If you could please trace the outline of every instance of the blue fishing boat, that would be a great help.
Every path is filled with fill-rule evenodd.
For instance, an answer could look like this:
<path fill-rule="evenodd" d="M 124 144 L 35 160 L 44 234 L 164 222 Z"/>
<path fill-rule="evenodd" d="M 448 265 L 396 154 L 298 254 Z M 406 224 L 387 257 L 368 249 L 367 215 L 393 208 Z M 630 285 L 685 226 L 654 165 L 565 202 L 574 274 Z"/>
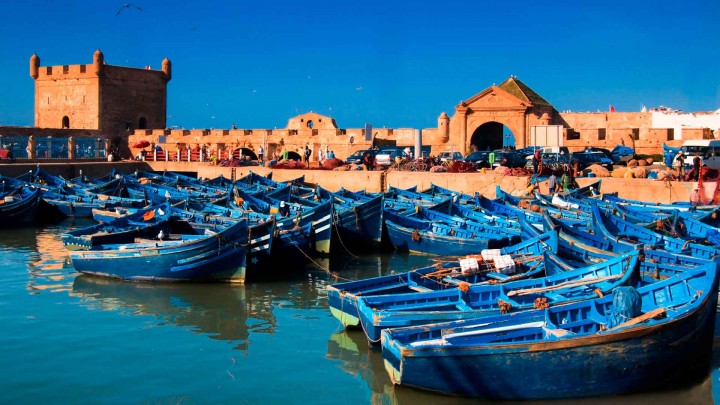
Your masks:
<path fill-rule="evenodd" d="M 661 389 L 669 385 L 706 375 L 710 365 L 718 293 L 718 261 L 711 261 L 704 267 L 687 270 L 672 277 L 639 288 L 619 287 L 607 296 L 540 310 L 446 323 L 382 330 L 382 355 L 391 380 L 396 384 L 450 394 L 495 399 L 547 399 L 613 395 Z"/>
<path fill-rule="evenodd" d="M 144 227 L 140 229 L 140 235 L 126 241 L 92 246 L 89 250 L 76 250 L 70 252 L 70 258 L 76 270 L 82 273 L 134 281 L 145 281 L 244 282 L 247 244 L 248 238 L 248 224 L 246 220 L 234 220 L 220 221 L 216 217 L 212 223 L 186 221 L 173 216 L 168 220 L 163 222 L 159 233 Z"/>
<path fill-rule="evenodd" d="M 36 221 L 39 207 L 41 191 L 40 188 L 34 187 L 12 178 L 0 176 L 0 226 L 5 227 L 19 225 L 31 224 Z"/>
<path fill-rule="evenodd" d="M 690 239 L 683 239 L 659 233 L 641 226 L 622 219 L 620 215 L 614 215 L 600 211 L 596 206 L 593 211 L 595 234 L 617 239 L 624 239 L 636 243 L 642 243 L 646 245 L 665 249 L 672 252 L 679 253 L 688 253 L 693 256 L 704 258 L 712 258 L 719 255 L 720 251 L 717 247 L 704 245 L 696 242 Z"/>
<path fill-rule="evenodd" d="M 38 188 L 44 191 L 49 191 L 62 194 L 83 194 L 87 192 L 101 194 L 114 195 L 119 192 L 122 188 L 123 181 L 122 177 L 113 178 L 104 183 L 96 184 L 73 183 L 60 176 L 53 175 L 45 171 L 38 166 L 35 170 L 29 171 L 15 178 L 16 179 Z"/>
<path fill-rule="evenodd" d="M 480 208 L 474 205 L 466 205 L 453 203 L 450 211 L 450 215 L 462 217 L 472 221 L 490 224 L 503 228 L 514 229 L 521 227 L 521 223 L 526 221 L 520 221 L 521 217 L 510 217 L 499 215 L 492 215 L 485 212 Z"/>
<path fill-rule="evenodd" d="M 213 188 L 195 189 L 179 186 L 172 186 L 161 183 L 157 183 L 136 181 L 126 181 L 126 190 L 132 198 L 141 199 L 157 204 L 167 201 L 174 203 L 187 200 L 194 200 L 206 202 L 210 202 L 222 198 L 227 198 L 228 190 L 224 190 Z"/>
<path fill-rule="evenodd" d="M 367 279 L 337 283 L 327 288 L 328 298 L 328 303 L 331 313 L 346 327 L 359 326 L 359 317 L 357 309 L 357 298 L 361 296 L 416 292 L 424 292 L 458 288 L 459 282 L 472 284 L 486 282 L 490 280 L 503 281 L 509 281 L 537 275 L 543 270 L 539 265 L 544 251 L 557 251 L 558 245 L 557 234 L 554 230 L 511 246 L 500 249 L 495 254 L 511 256 L 516 264 L 515 274 L 511 276 L 494 271 L 495 265 L 488 263 L 482 266 L 487 271 L 464 275 L 459 269 L 460 265 L 458 261 L 450 261 L 409 271 L 404 273 L 375 277 Z"/>
<path fill-rule="evenodd" d="M 558 208 L 544 204 L 543 200 L 539 199 L 535 196 L 524 198 L 514 196 L 502 190 L 500 186 L 496 186 L 496 201 L 501 201 L 507 204 L 521 209 L 528 210 L 533 205 L 542 206 L 549 214 L 560 218 L 578 220 L 576 221 L 591 222 L 591 215 L 580 210 L 576 207 L 566 207 Z"/>
<path fill-rule="evenodd" d="M 189 202 L 184 205 L 186 210 L 196 213 L 209 221 L 216 216 L 240 220 L 247 219 L 249 228 L 246 267 L 246 280 L 255 280 L 278 274 L 272 270 L 271 257 L 276 226 L 276 219 L 274 215 L 268 215 L 247 211 L 234 204 L 227 204 L 232 206 L 221 206 L 212 204 L 195 202 Z"/>
<path fill-rule="evenodd" d="M 439 196 L 443 198 L 452 198 L 454 203 L 465 205 L 475 205 L 475 195 L 467 194 L 444 188 L 435 184 L 431 183 L 430 188 L 422 192 L 425 194 L 428 194 L 434 196 Z"/>
<path fill-rule="evenodd" d="M 603 262 L 577 269 L 558 272 L 551 276 L 513 281 L 500 284 L 471 285 L 465 289 L 460 288 L 420 293 L 395 294 L 358 297 L 357 305 L 363 330 L 371 343 L 378 343 L 382 329 L 484 317 L 504 313 L 539 309 L 597 297 L 608 293 L 616 287 L 635 283 L 638 278 L 638 264 L 639 249 Z M 546 251 L 541 267 L 553 260 Z"/>
<path fill-rule="evenodd" d="M 637 249 L 640 244 L 633 242 L 610 237 L 606 234 L 595 235 L 566 225 L 556 219 L 546 216 L 545 217 L 550 229 L 558 229 L 558 255 L 572 264 L 579 265 L 597 263 L 617 256 L 624 253 Z M 708 261 L 702 258 L 668 251 L 661 249 L 644 249 L 641 267 L 651 268 L 654 263 L 678 266 L 685 268 L 705 265 Z M 546 272 L 550 271 L 551 267 L 546 267 Z"/>
<path fill-rule="evenodd" d="M 297 178 L 286 181 L 279 182 L 272 179 L 272 171 L 266 176 L 259 175 L 251 171 L 248 175 L 242 177 L 237 179 L 236 183 L 239 187 L 243 184 L 250 185 L 263 185 L 267 190 L 272 190 L 284 185 L 304 186 L 304 175 Z"/>
<path fill-rule="evenodd" d="M 406 190 L 390 186 L 388 191 L 384 193 L 385 199 L 385 207 L 386 211 L 408 212 L 416 209 L 416 207 L 426 208 L 430 208 L 442 213 L 449 213 L 453 201 L 453 197 L 437 196 L 433 196 L 426 194 L 416 192 L 414 187 Z"/>
<path fill-rule="evenodd" d="M 383 213 L 384 197 L 381 195 L 368 199 L 359 198 L 356 194 L 343 189 L 336 192 L 330 192 L 318 186 L 317 190 L 320 200 L 331 200 L 333 204 L 333 234 L 342 246 L 351 251 L 362 250 L 368 248 L 376 249 L 380 247 L 383 225 Z"/>
<path fill-rule="evenodd" d="M 252 220 L 254 213 L 266 215 L 275 215 L 276 221 L 276 227 L 273 260 L 283 263 L 291 263 L 295 260 L 303 261 L 317 253 L 328 254 L 330 250 L 332 225 L 332 201 L 321 202 L 316 207 L 307 207 L 299 209 L 294 215 L 290 215 L 290 203 L 281 202 L 276 205 L 236 188 L 234 195 L 242 201 L 243 207 L 237 206 L 235 201 L 229 201 L 229 207 L 246 210 L 250 209 L 254 212 L 248 214 Z"/>
<path fill-rule="evenodd" d="M 543 228 L 543 219 L 541 213 L 530 210 L 525 210 L 499 200 L 492 200 L 480 195 L 476 195 L 476 202 L 478 207 L 485 213 L 489 215 L 507 218 L 516 220 L 521 218 L 530 224 L 539 228 Z M 563 219 L 575 226 L 586 229 L 591 225 L 590 221 L 583 219 L 577 219 L 577 215 L 571 215 L 569 219 L 563 213 L 568 211 L 563 210 L 560 214 Z"/>
<path fill-rule="evenodd" d="M 146 206 L 143 200 L 110 196 L 92 193 L 67 195 L 48 191 L 44 191 L 41 196 L 42 210 L 44 216 L 51 217 L 63 217 L 86 218 L 93 217 L 93 210 L 99 210 L 108 211 L 117 208 L 140 208 Z"/>
<path fill-rule="evenodd" d="M 519 242 L 521 238 L 520 230 L 501 229 L 494 226 L 459 220 L 465 225 L 461 227 L 456 224 L 450 225 L 436 221 L 418 218 L 414 216 L 398 214 L 394 212 L 386 210 L 384 214 L 386 226 L 389 238 L 396 250 L 403 252 L 456 256 L 475 253 L 485 249 L 502 248 Z"/>
<path fill-rule="evenodd" d="M 77 229 L 63 233 L 61 237 L 66 250 L 89 250 L 95 246 L 133 241 L 136 237 L 140 237 L 144 234 L 158 234 L 171 214 L 171 205 L 166 203 L 160 205 L 138 209 L 134 212 L 106 222 L 83 228 Z"/>

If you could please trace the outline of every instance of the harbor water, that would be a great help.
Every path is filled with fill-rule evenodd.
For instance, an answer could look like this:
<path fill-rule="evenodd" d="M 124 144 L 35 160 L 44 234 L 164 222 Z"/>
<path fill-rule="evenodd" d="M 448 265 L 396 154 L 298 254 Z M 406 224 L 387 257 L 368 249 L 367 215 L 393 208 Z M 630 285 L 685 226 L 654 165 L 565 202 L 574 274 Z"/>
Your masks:
<path fill-rule="evenodd" d="M 357 279 L 405 271 L 428 263 L 428 257 L 393 254 L 333 257 L 299 267 L 289 276 L 286 270 L 280 279 L 243 285 L 130 283 L 80 275 L 74 271 L 59 236 L 67 230 L 92 224 L 90 220 L 67 220 L 55 225 L 0 230 L 0 326 L 0 404 L 50 403 L 57 404 L 304 404 L 371 403 L 376 404 L 473 403 L 477 400 L 442 396 L 392 385 L 384 369 L 380 352 L 368 349 L 366 338 L 361 330 L 345 331 L 328 310 L 325 287 L 336 281 L 326 269 L 344 279 Z M 665 391 L 610 398 L 593 398 L 545 403 L 709 404 L 720 397 L 720 346 L 716 346 L 712 370 L 705 380 Z"/>

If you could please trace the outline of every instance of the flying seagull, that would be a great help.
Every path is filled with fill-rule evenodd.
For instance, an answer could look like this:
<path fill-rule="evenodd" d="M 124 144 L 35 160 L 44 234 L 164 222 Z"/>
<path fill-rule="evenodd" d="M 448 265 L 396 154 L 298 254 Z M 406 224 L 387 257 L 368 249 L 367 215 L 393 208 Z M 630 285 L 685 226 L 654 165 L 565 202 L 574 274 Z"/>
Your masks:
<path fill-rule="evenodd" d="M 143 11 L 142 8 L 138 7 L 138 6 L 131 3 L 126 3 L 118 9 L 116 13 L 116 17 L 117 16 L 124 10 L 122 9 L 133 7 L 139 11 Z"/>

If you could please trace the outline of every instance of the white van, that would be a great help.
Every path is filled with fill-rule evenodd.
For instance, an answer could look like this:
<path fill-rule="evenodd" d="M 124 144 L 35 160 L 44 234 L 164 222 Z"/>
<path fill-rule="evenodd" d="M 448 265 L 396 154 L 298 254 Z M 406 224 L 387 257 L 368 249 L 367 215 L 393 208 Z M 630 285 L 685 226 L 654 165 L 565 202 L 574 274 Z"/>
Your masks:
<path fill-rule="evenodd" d="M 720 169 L 720 140 L 688 140 L 683 143 L 682 148 L 686 156 L 685 161 L 685 166 L 693 166 L 693 158 L 698 155 L 702 157 L 702 162 L 710 168 L 716 169 Z"/>

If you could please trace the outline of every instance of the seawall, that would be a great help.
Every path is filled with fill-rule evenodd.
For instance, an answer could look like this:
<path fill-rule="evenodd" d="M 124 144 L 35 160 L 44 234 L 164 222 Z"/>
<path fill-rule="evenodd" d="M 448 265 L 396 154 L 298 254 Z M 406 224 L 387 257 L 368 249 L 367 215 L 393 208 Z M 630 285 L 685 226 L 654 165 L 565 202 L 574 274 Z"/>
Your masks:
<path fill-rule="evenodd" d="M 131 173 L 136 170 L 161 172 L 167 170 L 190 174 L 196 174 L 203 178 L 213 178 L 221 175 L 230 178 L 239 178 L 252 171 L 263 176 L 271 172 L 275 181 L 285 181 L 305 176 L 305 182 L 318 184 L 327 189 L 333 191 L 344 188 L 354 191 L 365 190 L 369 192 L 378 192 L 387 190 L 389 186 L 404 188 L 415 186 L 420 190 L 429 188 L 432 183 L 446 188 L 470 194 L 477 192 L 489 198 L 495 198 L 495 186 L 498 185 L 504 190 L 517 195 L 525 191 L 530 183 L 530 176 L 501 176 L 490 173 L 442 173 L 387 171 L 341 171 L 272 169 L 257 166 L 245 167 L 221 167 L 204 164 L 180 162 L 65 162 L 63 163 L 40 163 L 43 170 L 69 179 L 80 175 L 81 170 L 84 175 L 95 177 L 106 174 L 114 168 L 123 173 Z M 658 203 L 670 203 L 678 201 L 688 201 L 696 182 L 672 182 L 643 179 L 603 178 L 601 191 L 606 193 L 617 192 L 620 197 Z M 0 174 L 14 177 L 36 168 L 37 164 L 14 163 L 16 164 L 0 164 Z M 578 182 L 581 186 L 589 184 L 597 180 L 592 178 L 577 178 Z M 715 187 L 714 183 L 706 186 L 706 195 L 710 197 Z M 547 184 L 540 183 L 541 192 L 547 193 Z"/>

